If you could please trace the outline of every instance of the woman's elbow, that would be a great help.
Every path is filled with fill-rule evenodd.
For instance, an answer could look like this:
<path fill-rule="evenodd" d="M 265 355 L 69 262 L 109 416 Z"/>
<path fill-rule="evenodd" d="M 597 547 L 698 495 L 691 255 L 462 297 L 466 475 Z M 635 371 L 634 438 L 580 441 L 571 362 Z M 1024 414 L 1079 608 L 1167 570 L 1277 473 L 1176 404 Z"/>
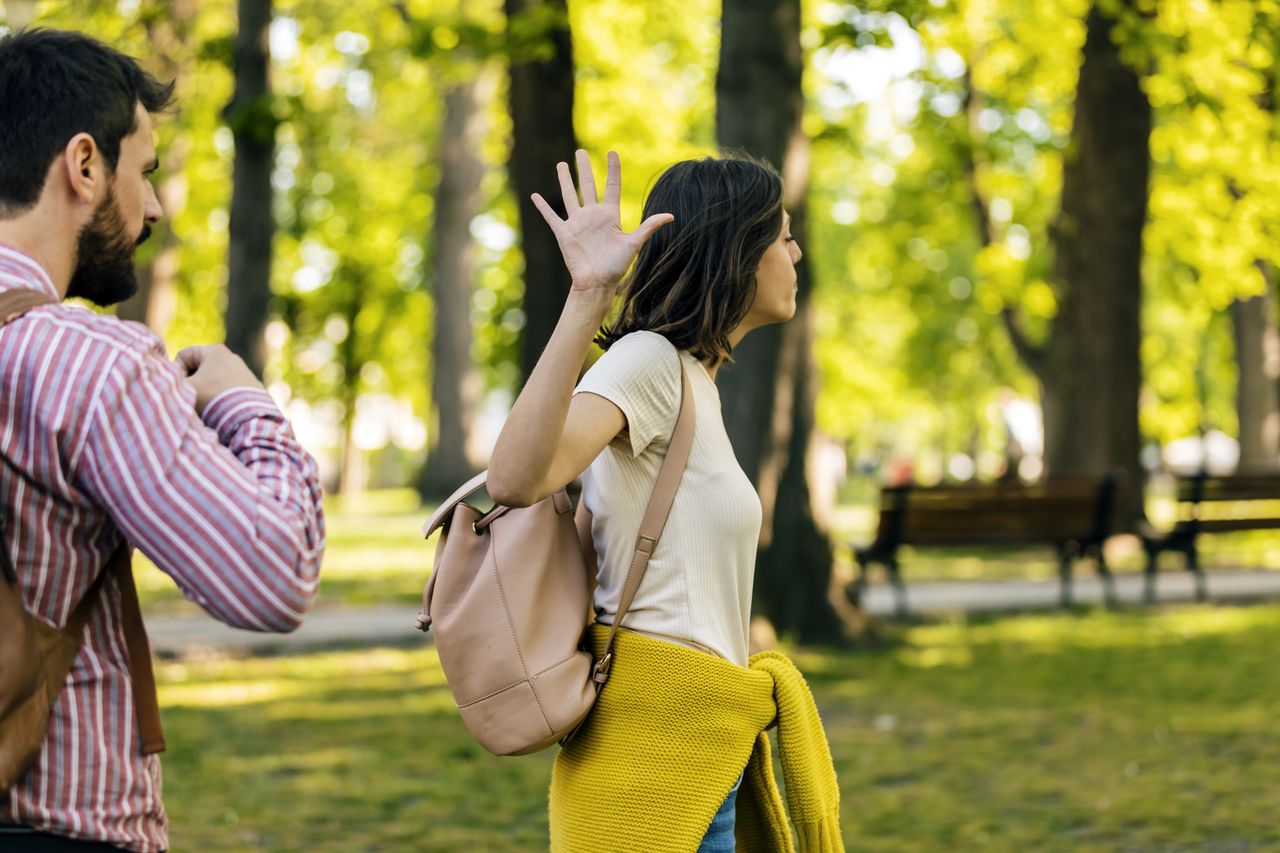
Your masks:
<path fill-rule="evenodd" d="M 487 490 L 490 497 L 496 505 L 516 508 L 529 506 L 536 501 L 530 499 L 528 494 L 500 480 L 496 482 L 491 476 L 487 482 Z"/>

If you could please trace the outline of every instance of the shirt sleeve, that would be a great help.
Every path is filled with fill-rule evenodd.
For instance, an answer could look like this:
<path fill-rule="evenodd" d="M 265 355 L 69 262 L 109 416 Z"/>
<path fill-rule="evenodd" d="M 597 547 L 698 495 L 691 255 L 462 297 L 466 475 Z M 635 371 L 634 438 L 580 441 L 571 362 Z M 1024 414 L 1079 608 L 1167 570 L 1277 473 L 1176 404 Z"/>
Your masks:
<path fill-rule="evenodd" d="M 662 336 L 652 332 L 633 332 L 616 341 L 584 375 L 573 393 L 590 392 L 610 400 L 622 411 L 626 419 L 625 435 L 632 457 L 638 456 L 657 440 L 661 446 L 670 438 L 680 407 L 681 383 L 679 356 L 675 347 Z"/>
<path fill-rule="evenodd" d="M 176 582 L 184 594 L 225 624 L 252 630 L 286 632 L 297 627 L 314 599 L 324 544 L 322 496 L 315 460 L 300 447 L 285 417 L 263 390 L 237 388 L 218 395 L 205 408 L 202 421 L 194 409 L 194 395 L 175 366 L 159 354 L 127 352 L 118 357 L 90 414 L 87 439 L 73 475 L 84 492 L 107 512 L 124 536 Z"/>

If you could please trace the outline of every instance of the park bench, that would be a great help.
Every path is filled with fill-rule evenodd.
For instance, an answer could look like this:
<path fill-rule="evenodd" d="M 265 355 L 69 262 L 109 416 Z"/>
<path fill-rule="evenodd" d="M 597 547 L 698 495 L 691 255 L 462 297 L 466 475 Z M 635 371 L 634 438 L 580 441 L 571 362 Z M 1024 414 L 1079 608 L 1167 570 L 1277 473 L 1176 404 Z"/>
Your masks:
<path fill-rule="evenodd" d="M 1184 554 L 1186 567 L 1195 580 L 1197 600 L 1208 598 L 1205 579 L 1195 541 L 1200 533 L 1225 533 L 1257 530 L 1280 529 L 1280 508 L 1259 503 L 1265 501 L 1280 502 L 1280 472 L 1242 472 L 1231 475 L 1214 476 L 1204 473 L 1178 479 L 1176 488 L 1179 519 L 1171 530 L 1160 531 L 1145 525 L 1140 535 L 1147 555 L 1144 596 L 1149 603 L 1155 601 L 1155 586 L 1159 555 L 1166 550 Z"/>
<path fill-rule="evenodd" d="M 900 618 L 908 612 L 898 555 L 901 546 L 926 547 L 1050 545 L 1057 550 L 1059 565 L 1061 606 L 1070 606 L 1073 562 L 1082 557 L 1093 557 L 1103 582 L 1107 603 L 1114 604 L 1114 582 L 1101 548 L 1112 532 L 1118 475 L 1050 480 L 1039 484 L 953 485 L 930 487 L 908 485 L 882 488 L 878 528 L 874 541 L 862 547 L 850 544 L 859 572 L 845 592 L 852 604 L 859 607 L 871 564 L 883 566 L 895 591 L 896 609 Z"/>

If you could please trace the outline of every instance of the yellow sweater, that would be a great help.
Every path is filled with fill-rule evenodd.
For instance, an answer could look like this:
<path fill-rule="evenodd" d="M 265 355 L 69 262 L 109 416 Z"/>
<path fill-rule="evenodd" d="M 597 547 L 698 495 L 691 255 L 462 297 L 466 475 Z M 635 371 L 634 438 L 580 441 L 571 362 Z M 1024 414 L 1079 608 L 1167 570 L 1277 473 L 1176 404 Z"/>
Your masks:
<path fill-rule="evenodd" d="M 751 657 L 749 670 L 704 653 L 623 630 L 616 641 L 611 676 L 583 727 L 560 751 L 553 770 L 550 795 L 551 850 L 561 853 L 693 853 L 744 767 L 745 777 L 737 799 L 736 837 L 739 852 L 797 850 L 787 823 L 788 810 L 801 853 L 844 851 L 839 828 L 839 791 L 829 748 L 811 695 L 798 669 L 780 652 L 764 652 Z M 773 776 L 767 728 L 776 722 L 787 803 L 786 811 Z M 590 634 L 597 656 L 602 652 L 608 627 L 594 626 Z"/>

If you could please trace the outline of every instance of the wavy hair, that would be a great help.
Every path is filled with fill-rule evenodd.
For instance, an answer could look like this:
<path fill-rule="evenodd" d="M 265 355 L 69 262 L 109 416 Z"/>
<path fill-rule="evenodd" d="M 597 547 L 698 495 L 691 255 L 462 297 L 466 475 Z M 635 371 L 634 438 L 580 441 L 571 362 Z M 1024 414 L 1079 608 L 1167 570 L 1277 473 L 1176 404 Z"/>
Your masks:
<path fill-rule="evenodd" d="M 764 254 L 781 232 L 783 218 L 781 177 L 772 165 L 736 152 L 724 156 L 682 161 L 669 167 L 654 184 L 646 200 L 641 221 L 657 213 L 672 213 L 676 220 L 658 230 L 640 250 L 633 268 L 622 284 L 622 307 L 616 319 L 602 329 L 595 342 L 605 350 L 627 333 L 643 330 L 659 333 L 700 360 L 732 361 L 729 335 L 744 319 L 756 295 L 756 274 Z"/>

